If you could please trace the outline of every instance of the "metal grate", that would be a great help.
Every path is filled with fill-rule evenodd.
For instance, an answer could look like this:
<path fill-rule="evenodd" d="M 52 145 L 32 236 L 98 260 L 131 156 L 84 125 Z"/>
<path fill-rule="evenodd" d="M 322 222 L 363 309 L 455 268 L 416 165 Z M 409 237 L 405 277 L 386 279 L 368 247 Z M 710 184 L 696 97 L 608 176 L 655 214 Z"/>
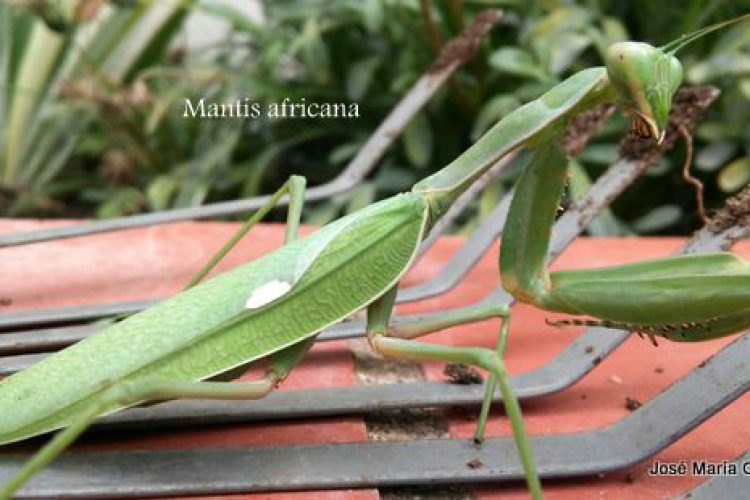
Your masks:
<path fill-rule="evenodd" d="M 264 447 L 249 449 L 206 449 L 183 451 L 68 453 L 52 464 L 22 491 L 26 496 L 113 497 L 402 485 L 493 482 L 522 479 L 522 472 L 512 439 L 491 439 L 480 449 L 465 440 L 442 439 L 425 441 L 377 442 L 333 445 Z M 750 387 L 750 375 L 745 362 L 750 354 L 750 340 L 743 335 L 655 398 L 615 424 L 593 431 L 532 438 L 540 472 L 546 478 L 581 476 L 626 468 L 657 453 L 740 396 Z M 250 402 L 178 401 L 124 411 L 101 419 L 94 428 L 101 430 L 198 425 L 362 413 L 409 407 L 465 405 L 482 401 L 483 385 L 463 386 L 433 382 L 277 392 L 264 399 Z M 0 360 L 0 373 L 9 374 L 28 366 L 55 350 L 96 332 L 86 321 L 148 307 L 150 300 L 8 314 L 0 318 Z M 512 383 L 520 399 L 538 398 L 570 387 L 622 344 L 629 334 L 591 327 L 543 367 L 514 377 Z M 369 172 L 406 123 L 463 61 L 456 60 L 425 75 L 387 118 L 342 175 L 329 184 L 308 190 L 307 200 L 321 199 L 350 189 Z M 601 210 L 607 206 L 675 141 L 668 139 L 662 147 L 633 158 L 626 153 L 554 225 L 551 258 L 556 258 Z M 232 214 L 257 208 L 266 198 L 253 199 L 26 233 L 0 235 L 0 246 L 10 246 L 167 222 Z M 502 199 L 434 279 L 400 291 L 398 302 L 410 302 L 440 295 L 454 288 L 499 236 L 511 200 L 511 193 Z M 705 227 L 681 250 L 685 253 L 714 251 L 727 248 L 750 232 L 750 228 L 733 226 L 717 234 Z M 694 123 L 718 93 L 712 89 L 682 91 L 674 109 L 680 120 L 687 116 Z M 720 491 L 730 495 L 746 484 L 720 477 L 692 491 L 693 498 L 708 498 Z M 486 184 L 513 159 L 499 161 L 453 208 L 447 219 L 453 220 Z M 363 323 L 349 320 L 322 333 L 318 340 L 354 338 L 363 335 Z M 5 454 L 0 457 L 0 481 L 6 480 L 27 457 Z M 513 303 L 510 297 L 498 287 L 480 301 Z M 448 225 L 443 223 L 425 243 L 425 251 Z M 406 322 L 435 313 L 397 317 L 394 322 Z M 475 469 L 463 465 L 478 459 L 485 466 Z M 732 381 L 717 386 L 715 380 Z M 208 469 L 208 463 L 222 466 Z"/>

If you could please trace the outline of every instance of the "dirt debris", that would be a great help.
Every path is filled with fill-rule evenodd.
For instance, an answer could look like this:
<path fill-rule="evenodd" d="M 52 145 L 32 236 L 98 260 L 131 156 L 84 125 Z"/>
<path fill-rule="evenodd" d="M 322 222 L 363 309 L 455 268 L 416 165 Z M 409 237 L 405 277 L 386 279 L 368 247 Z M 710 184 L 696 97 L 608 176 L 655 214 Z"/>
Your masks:
<path fill-rule="evenodd" d="M 642 403 L 635 398 L 628 396 L 626 396 L 625 401 L 625 407 L 630 411 L 634 411 L 641 407 Z"/>
<path fill-rule="evenodd" d="M 446 363 L 443 374 L 448 377 L 450 384 L 466 385 L 479 384 L 483 383 L 483 377 L 476 369 L 468 365 L 461 363 Z"/>
<path fill-rule="evenodd" d="M 372 441 L 404 441 L 416 439 L 446 439 L 450 437 L 448 423 L 440 409 L 428 408 L 407 408 L 407 409 L 383 411 L 367 415 L 365 419 L 368 437 Z"/>
<path fill-rule="evenodd" d="M 380 488 L 380 500 L 473 500 L 474 496 L 464 487 L 456 485 L 438 485 L 434 486 L 409 486 L 385 488 Z"/>
<path fill-rule="evenodd" d="M 476 458 L 466 463 L 468 464 L 465 464 L 470 468 L 475 470 L 481 468 L 485 465 L 484 464 L 480 459 Z"/>

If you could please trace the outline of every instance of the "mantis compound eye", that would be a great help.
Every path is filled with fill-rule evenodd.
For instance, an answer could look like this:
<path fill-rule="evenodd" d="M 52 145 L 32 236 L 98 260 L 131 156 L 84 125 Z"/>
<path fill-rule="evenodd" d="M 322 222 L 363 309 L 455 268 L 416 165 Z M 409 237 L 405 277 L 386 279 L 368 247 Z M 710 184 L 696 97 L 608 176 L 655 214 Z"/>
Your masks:
<path fill-rule="evenodd" d="M 618 42 L 609 47 L 606 59 L 606 66 L 608 75 L 617 92 L 620 101 L 632 115 L 632 130 L 640 137 L 663 140 L 673 97 L 682 80 L 682 67 L 678 59 L 649 44 L 638 42 Z"/>

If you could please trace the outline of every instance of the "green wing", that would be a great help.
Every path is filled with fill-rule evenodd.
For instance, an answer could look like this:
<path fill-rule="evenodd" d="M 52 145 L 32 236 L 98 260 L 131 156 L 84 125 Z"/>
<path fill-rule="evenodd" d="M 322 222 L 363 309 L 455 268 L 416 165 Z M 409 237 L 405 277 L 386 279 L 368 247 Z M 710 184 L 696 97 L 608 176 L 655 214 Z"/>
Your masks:
<path fill-rule="evenodd" d="M 408 267 L 423 236 L 426 213 L 425 203 L 417 194 L 406 194 L 380 202 L 327 226 L 310 236 L 287 245 L 256 260 L 207 281 L 147 310 L 135 315 L 0 382 L 0 442 L 10 442 L 64 426 L 73 416 L 85 408 L 114 381 L 132 380 L 150 376 L 181 380 L 205 379 L 274 352 L 310 336 L 368 304 L 394 285 Z M 258 309 L 246 310 L 245 302 L 255 288 L 278 278 L 295 280 L 287 293 Z"/>

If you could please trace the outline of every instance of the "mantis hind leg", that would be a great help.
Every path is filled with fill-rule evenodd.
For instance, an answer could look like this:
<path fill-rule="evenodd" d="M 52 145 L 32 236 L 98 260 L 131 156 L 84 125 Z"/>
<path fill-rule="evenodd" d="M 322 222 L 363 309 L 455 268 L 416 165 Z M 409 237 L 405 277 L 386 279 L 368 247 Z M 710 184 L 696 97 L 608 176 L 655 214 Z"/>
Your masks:
<path fill-rule="evenodd" d="M 488 301 L 470 306 L 444 311 L 439 314 L 427 317 L 411 319 L 387 326 L 387 336 L 402 339 L 410 339 L 456 325 L 480 321 L 491 318 L 500 318 L 502 322 L 500 334 L 497 341 L 495 351 L 501 359 L 507 342 L 510 314 L 507 305 L 494 301 Z M 475 433 L 475 441 L 480 444 L 483 440 L 486 423 L 496 389 L 497 381 L 493 374 L 490 374 L 478 421 L 477 429 Z"/>
<path fill-rule="evenodd" d="M 419 342 L 408 339 L 417 334 L 414 325 L 404 338 L 395 338 L 401 331 L 388 326 L 395 301 L 396 291 L 394 287 L 368 307 L 367 328 L 368 340 L 375 351 L 385 356 L 415 361 L 437 360 L 464 363 L 480 367 L 488 371 L 499 384 L 507 414 L 510 420 L 519 454 L 525 472 L 527 484 L 534 499 L 542 498 L 541 484 L 538 476 L 531 446 L 525 431 L 520 406 L 509 382 L 509 377 L 499 353 L 486 348 L 448 346 Z M 504 340 L 500 340 L 499 345 L 504 346 Z M 505 309 L 502 315 L 508 315 Z"/>
<path fill-rule="evenodd" d="M 483 400 L 477 427 L 474 437 L 474 441 L 479 444 L 484 440 L 486 424 L 497 385 L 497 379 L 492 373 L 488 380 L 484 398 Z M 498 357 L 502 359 L 504 354 L 505 348 L 507 344 L 510 321 L 510 315 L 509 310 L 502 318 L 500 334 L 497 339 L 495 350 Z"/>
<path fill-rule="evenodd" d="M 187 382 L 149 381 L 138 384 L 133 382 L 114 384 L 98 402 L 82 413 L 67 427 L 61 431 L 26 463 L 12 479 L 0 488 L 0 500 L 8 498 L 33 476 L 58 456 L 100 416 L 114 405 L 128 406 L 139 402 L 168 400 L 182 398 L 223 399 L 259 399 L 268 394 L 299 362 L 315 341 L 313 337 L 276 352 L 270 357 L 266 375 L 257 381 L 233 383 L 219 382 Z M 252 215 L 217 253 L 193 278 L 187 288 L 194 286 L 201 281 L 252 228 L 264 216 L 273 208 L 284 194 L 288 194 L 290 198 L 285 244 L 297 238 L 305 189 L 305 178 L 293 175 L 282 188 L 272 195 L 267 203 Z"/>
<path fill-rule="evenodd" d="M 269 197 L 268 201 L 252 215 L 220 249 L 198 272 L 191 280 L 186 288 L 190 288 L 204 279 L 211 271 L 244 236 L 266 215 L 276 206 L 283 195 L 288 194 L 289 198 L 289 204 L 285 237 L 285 243 L 295 240 L 298 235 L 306 183 L 305 178 L 300 176 L 291 176 L 281 188 Z"/>
<path fill-rule="evenodd" d="M 206 399 L 239 400 L 259 399 L 267 395 L 299 362 L 309 347 L 309 342 L 301 342 L 285 349 L 282 355 L 271 359 L 268 372 L 265 376 L 257 380 L 245 382 L 210 382 L 174 381 L 154 379 L 147 379 L 115 383 L 103 393 L 102 397 L 85 411 L 81 413 L 64 429 L 60 431 L 28 461 L 22 467 L 13 478 L 0 488 L 0 500 L 10 499 L 15 492 L 32 477 L 57 457 L 99 417 L 114 407 L 131 406 L 138 403 L 176 399 Z"/>
<path fill-rule="evenodd" d="M 56 434 L 53 439 L 49 442 L 30 459 L 23 466 L 13 477 L 0 488 L 0 500 L 11 499 L 13 494 L 32 477 L 64 451 L 75 439 L 89 427 L 92 422 L 104 412 L 107 404 L 111 404 L 111 400 L 105 400 L 91 407 L 85 412 L 81 414 L 67 427 Z"/>

